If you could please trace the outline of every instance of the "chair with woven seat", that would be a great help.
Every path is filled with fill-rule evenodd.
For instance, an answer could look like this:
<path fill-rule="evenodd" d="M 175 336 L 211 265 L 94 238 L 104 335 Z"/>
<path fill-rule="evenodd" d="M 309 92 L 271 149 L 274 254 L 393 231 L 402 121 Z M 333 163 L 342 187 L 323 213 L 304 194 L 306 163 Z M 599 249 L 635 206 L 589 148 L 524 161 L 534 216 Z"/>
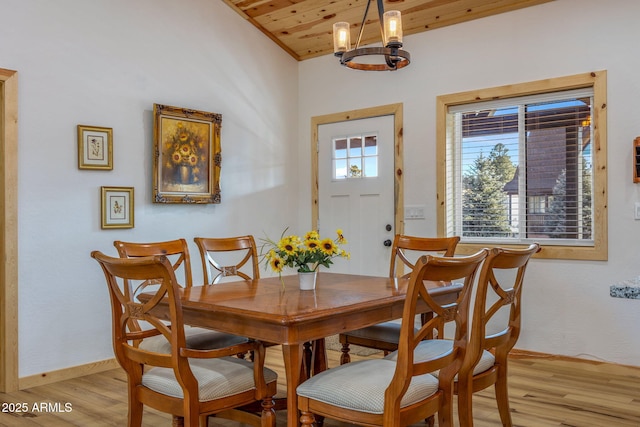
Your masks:
<path fill-rule="evenodd" d="M 412 259 L 422 255 L 433 254 L 449 257 L 454 256 L 456 247 L 460 239 L 460 236 L 436 238 L 396 235 L 392 246 L 389 277 L 407 277 L 414 267 Z M 339 335 L 339 340 L 342 345 L 340 364 L 350 363 L 350 344 L 383 351 L 385 355 L 397 349 L 400 329 L 400 324 L 396 321 L 390 321 L 343 333 Z M 428 315 L 422 315 L 423 321 L 428 320 Z M 403 273 L 406 267 L 409 273 Z"/>
<path fill-rule="evenodd" d="M 462 364 L 467 340 L 469 309 L 475 275 L 487 254 L 487 250 L 482 250 L 474 255 L 462 257 L 445 257 L 423 256 L 417 261 L 408 281 L 406 298 L 401 321 L 400 340 L 396 359 L 370 359 L 344 364 L 317 374 L 297 387 L 298 403 L 301 414 L 300 421 L 303 426 L 311 426 L 316 415 L 354 424 L 367 425 L 402 426 L 417 422 L 437 413 L 440 427 L 453 426 L 453 379 Z M 455 339 L 453 347 L 427 360 L 414 361 L 414 350 L 433 329 L 444 328 L 446 323 L 455 329 Z M 442 282 L 462 282 L 456 301 L 442 304 L 428 292 L 425 281 Z M 435 314 L 422 326 L 416 318 L 418 305 L 425 303 Z M 439 379 L 429 373 L 435 371 L 441 372 Z"/>
<path fill-rule="evenodd" d="M 259 279 L 258 256 L 255 241 L 252 235 L 222 238 L 210 238 L 196 237 L 194 240 L 200 252 L 202 264 L 204 279 L 207 284 L 214 284 L 219 283 L 230 277 L 246 280 Z"/>
<path fill-rule="evenodd" d="M 186 345 L 179 288 L 172 265 L 165 256 L 152 256 L 129 259 L 109 257 L 95 250 L 91 255 L 101 266 L 107 282 L 111 302 L 114 352 L 117 360 L 127 374 L 128 394 L 128 427 L 138 427 L 142 425 L 143 407 L 147 406 L 174 416 L 174 425 L 183 425 L 189 427 L 205 427 L 208 414 L 231 415 L 232 409 L 259 401 L 263 402 L 261 414 L 250 419 L 257 426 L 275 426 L 275 412 L 273 408 L 273 399 L 277 386 L 277 374 L 264 366 L 265 349 L 261 343 L 254 341 L 245 342 L 234 346 L 209 350 L 190 349 Z M 171 345 L 169 354 L 149 351 L 132 344 L 160 334 Z M 145 295 L 150 294 L 150 298 L 143 303 L 134 300 L 126 289 L 131 281 L 152 281 L 158 285 L 145 289 Z M 155 314 L 159 304 L 166 304 L 170 325 Z M 251 362 L 233 357 L 238 352 L 255 351 L 255 361 Z M 130 330 L 130 319 L 143 328 Z M 248 415 L 243 415 L 243 419 L 248 420 Z"/>
<path fill-rule="evenodd" d="M 174 273 L 182 271 L 183 280 L 179 282 L 182 287 L 192 287 L 192 278 L 191 261 L 187 243 L 185 239 L 177 239 L 168 241 L 145 243 L 115 241 L 114 244 L 121 258 L 133 258 L 160 255 L 166 256 L 171 262 Z M 185 331 L 187 346 L 194 349 L 213 349 L 248 342 L 247 338 L 203 328 L 186 326 Z M 162 335 L 157 335 L 136 343 L 143 348 L 152 351 L 168 353 L 170 349 L 170 343 L 166 341 Z M 132 283 L 128 281 L 125 291 L 130 299 L 135 299 L 136 295 L 153 285 L 157 285 L 157 281 L 147 280 L 139 283 L 133 288 Z M 135 330 L 140 328 L 135 319 L 130 319 L 130 327 Z"/>

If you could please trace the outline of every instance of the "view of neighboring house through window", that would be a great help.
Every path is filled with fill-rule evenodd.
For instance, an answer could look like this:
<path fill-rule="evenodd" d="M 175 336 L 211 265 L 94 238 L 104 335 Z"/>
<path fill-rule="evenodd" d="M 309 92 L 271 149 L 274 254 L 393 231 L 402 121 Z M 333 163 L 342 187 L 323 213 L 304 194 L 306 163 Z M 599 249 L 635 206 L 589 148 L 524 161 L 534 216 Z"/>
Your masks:
<path fill-rule="evenodd" d="M 578 85 L 579 76 L 438 97 L 440 126 L 438 137 L 438 188 L 444 199 L 439 208 L 438 225 L 442 234 L 461 236 L 461 244 L 473 245 L 492 244 L 524 244 L 537 241 L 556 257 L 587 259 L 606 259 L 606 139 L 605 88 L 596 84 L 606 72 L 584 74 L 585 83 Z M 602 190 L 595 194 L 596 185 Z"/>
<path fill-rule="evenodd" d="M 459 106 L 450 109 L 450 119 L 453 123 L 451 136 L 460 159 L 453 171 L 460 186 L 453 190 L 456 198 L 453 227 L 456 234 L 464 238 L 535 240 L 548 239 L 570 239 L 590 243 L 592 226 L 592 201 L 591 120 L 592 90 L 588 89 Z"/>

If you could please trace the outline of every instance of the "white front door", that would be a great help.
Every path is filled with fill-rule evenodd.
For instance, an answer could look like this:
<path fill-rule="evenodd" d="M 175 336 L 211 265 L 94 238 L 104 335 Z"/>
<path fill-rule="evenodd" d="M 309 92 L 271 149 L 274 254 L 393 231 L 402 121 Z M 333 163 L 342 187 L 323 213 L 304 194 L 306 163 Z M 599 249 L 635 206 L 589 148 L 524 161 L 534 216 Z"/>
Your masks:
<path fill-rule="evenodd" d="M 392 241 L 395 234 L 394 177 L 394 115 L 375 117 L 318 125 L 318 190 L 319 200 L 318 227 L 322 237 L 335 237 L 335 229 L 342 229 L 348 244 L 344 248 L 351 253 L 351 260 L 336 259 L 331 271 L 366 275 L 387 276 L 389 267 L 390 247 L 384 244 Z"/>

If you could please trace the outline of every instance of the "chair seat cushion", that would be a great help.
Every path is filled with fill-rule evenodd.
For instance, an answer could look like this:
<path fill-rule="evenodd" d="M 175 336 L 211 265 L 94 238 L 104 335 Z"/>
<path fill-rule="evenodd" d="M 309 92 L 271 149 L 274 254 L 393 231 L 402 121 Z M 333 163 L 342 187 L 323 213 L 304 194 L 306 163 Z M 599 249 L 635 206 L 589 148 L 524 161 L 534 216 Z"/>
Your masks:
<path fill-rule="evenodd" d="M 342 408 L 373 414 L 382 414 L 384 410 L 384 394 L 391 381 L 397 364 L 393 360 L 376 359 L 349 363 L 332 368 L 312 377 L 297 387 L 297 394 L 301 396 Z M 414 377 L 408 389 L 401 402 L 401 407 L 411 405 L 432 395 L 438 390 L 438 381 L 433 375 L 427 374 Z"/>
<path fill-rule="evenodd" d="M 347 332 L 342 335 L 351 336 L 371 340 L 380 341 L 398 344 L 401 324 L 390 321 Z"/>
<path fill-rule="evenodd" d="M 247 342 L 248 340 L 246 337 L 238 336 L 204 328 L 185 326 L 185 336 L 187 348 L 203 350 L 222 348 Z M 147 338 L 142 341 L 139 346 L 142 349 L 149 351 L 166 354 L 171 354 L 171 346 L 168 340 L 162 335 Z"/>
<path fill-rule="evenodd" d="M 381 341 L 398 345 L 400 333 L 401 324 L 393 321 L 389 321 L 343 333 L 342 335 L 351 336 L 376 341 Z"/>
<path fill-rule="evenodd" d="M 217 399 L 255 389 L 253 366 L 251 362 L 233 357 L 222 357 L 213 359 L 189 359 L 190 366 L 199 386 L 199 402 Z M 175 377 L 173 369 L 156 367 L 148 370 L 142 377 L 142 385 L 161 394 L 183 399 L 183 390 Z M 277 380 L 277 374 L 268 368 L 264 368 L 264 376 L 267 384 Z"/>
<path fill-rule="evenodd" d="M 416 347 L 414 351 L 414 362 L 436 358 L 444 353 L 452 351 L 453 347 L 453 341 L 445 339 L 423 340 Z M 484 372 L 494 366 L 495 362 L 495 358 L 493 354 L 488 351 L 484 350 L 480 360 L 476 366 L 474 367 L 473 374 L 474 375 Z M 395 361 L 397 358 L 397 351 L 396 351 L 386 356 L 385 359 Z M 439 372 L 432 373 L 437 377 Z M 457 376 L 456 374 L 455 380 L 457 380 Z"/>

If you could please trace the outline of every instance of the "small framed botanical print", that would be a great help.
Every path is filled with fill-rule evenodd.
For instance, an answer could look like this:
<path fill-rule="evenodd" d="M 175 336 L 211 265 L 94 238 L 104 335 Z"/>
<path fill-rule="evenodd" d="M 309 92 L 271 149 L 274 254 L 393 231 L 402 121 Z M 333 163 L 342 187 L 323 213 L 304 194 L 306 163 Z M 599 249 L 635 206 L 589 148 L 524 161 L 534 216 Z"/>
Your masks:
<path fill-rule="evenodd" d="M 85 169 L 108 170 L 113 170 L 113 132 L 112 128 L 98 127 L 82 125 L 77 125 L 78 141 L 78 169 Z"/>
<path fill-rule="evenodd" d="M 105 187 L 104 185 L 101 189 L 101 229 L 118 228 L 134 228 L 134 187 Z"/>

